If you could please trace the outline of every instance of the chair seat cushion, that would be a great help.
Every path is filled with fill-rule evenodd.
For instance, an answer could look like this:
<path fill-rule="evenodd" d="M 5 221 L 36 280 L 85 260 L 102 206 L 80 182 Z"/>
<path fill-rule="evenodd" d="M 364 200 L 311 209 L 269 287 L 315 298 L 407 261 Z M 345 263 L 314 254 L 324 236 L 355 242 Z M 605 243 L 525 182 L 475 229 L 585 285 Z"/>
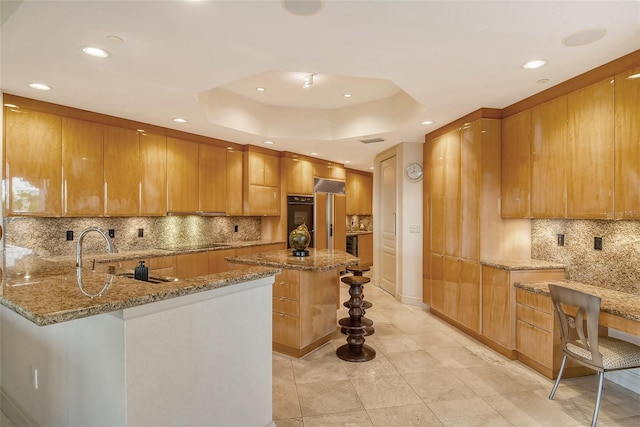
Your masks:
<path fill-rule="evenodd" d="M 604 370 L 626 369 L 629 368 L 640 367 L 640 346 L 634 344 L 629 342 L 613 338 L 605 337 L 599 337 L 599 347 L 602 357 Z M 590 352 L 570 342 L 566 344 L 568 351 L 584 358 L 588 360 L 592 360 Z"/>

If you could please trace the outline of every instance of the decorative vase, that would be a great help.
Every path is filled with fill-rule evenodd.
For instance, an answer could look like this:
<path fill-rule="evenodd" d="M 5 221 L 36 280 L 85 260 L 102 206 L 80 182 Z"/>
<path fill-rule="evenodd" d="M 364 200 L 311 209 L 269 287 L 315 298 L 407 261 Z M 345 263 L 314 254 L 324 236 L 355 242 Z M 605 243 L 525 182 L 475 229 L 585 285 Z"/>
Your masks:
<path fill-rule="evenodd" d="M 289 236 L 289 244 L 293 249 L 293 256 L 308 256 L 310 252 L 305 249 L 310 245 L 311 237 L 306 224 L 303 223 L 292 231 Z"/>

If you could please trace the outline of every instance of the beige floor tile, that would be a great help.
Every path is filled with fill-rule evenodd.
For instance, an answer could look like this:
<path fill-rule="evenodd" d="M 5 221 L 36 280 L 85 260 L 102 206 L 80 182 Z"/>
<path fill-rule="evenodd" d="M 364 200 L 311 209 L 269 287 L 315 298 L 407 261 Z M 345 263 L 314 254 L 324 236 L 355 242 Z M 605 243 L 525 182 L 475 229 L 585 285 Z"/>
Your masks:
<path fill-rule="evenodd" d="M 395 375 L 398 373 L 395 368 L 384 355 L 378 353 L 374 359 L 366 362 L 352 362 L 342 361 L 343 369 L 346 371 L 349 378 L 376 378 L 388 375 Z"/>
<path fill-rule="evenodd" d="M 425 426 L 442 426 L 442 424 L 429 408 L 425 404 L 421 403 L 419 404 L 366 410 L 370 418 L 375 427 L 381 427 L 400 426 L 404 427 Z"/>
<path fill-rule="evenodd" d="M 293 368 L 293 362 L 289 360 L 275 360 L 274 358 L 272 365 L 272 377 L 280 380 L 295 383 L 295 380 Z"/>
<path fill-rule="evenodd" d="M 273 378 L 273 417 L 275 420 L 292 418 L 302 416 L 298 395 L 297 387 L 295 383 L 277 378 Z"/>
<path fill-rule="evenodd" d="M 387 354 L 387 358 L 399 373 L 403 374 L 428 371 L 428 370 L 441 367 L 440 363 L 427 352 L 420 350 L 421 351 L 399 352 L 391 353 Z"/>
<path fill-rule="evenodd" d="M 290 418 L 292 419 L 287 419 L 277 420 L 276 423 L 277 427 L 304 427 L 303 419 L 301 418 Z"/>
<path fill-rule="evenodd" d="M 479 397 L 454 401 L 443 401 L 426 403 L 429 408 L 445 426 L 457 427 L 486 426 L 496 427 L 512 425 L 504 417 Z"/>
<path fill-rule="evenodd" d="M 372 347 L 378 352 L 385 354 L 396 352 L 416 351 L 421 349 L 415 342 L 405 335 L 378 335 L 374 334 L 374 335 L 366 337 L 366 343 Z"/>
<path fill-rule="evenodd" d="M 489 363 L 467 349 L 463 347 L 454 348 L 450 347 L 451 348 L 439 349 L 434 348 L 427 350 L 429 354 L 437 360 L 444 367 L 453 369 L 477 367 L 486 367 L 491 365 Z"/>
<path fill-rule="evenodd" d="M 320 381 L 334 381 L 345 380 L 348 378 L 345 370 L 342 365 L 341 360 L 336 357 L 335 352 L 331 351 L 320 357 L 307 359 L 303 358 L 292 362 L 295 379 L 298 384 Z"/>
<path fill-rule="evenodd" d="M 401 375 L 397 374 L 366 378 L 352 378 L 351 380 L 365 408 L 368 409 L 390 407 L 421 403 L 421 399 L 418 396 Z"/>
<path fill-rule="evenodd" d="M 546 386 L 537 381 L 533 381 L 527 377 L 518 375 L 510 371 L 509 366 L 501 366 L 487 366 L 459 369 L 450 369 L 450 372 L 479 396 L 486 396 L 498 394 L 508 394 L 534 390 L 542 388 Z"/>
<path fill-rule="evenodd" d="M 451 334 L 449 334 L 436 330 L 415 334 L 410 334 L 409 336 L 422 350 L 431 351 L 429 350 L 444 351 L 452 348 L 457 349 L 463 348 L 461 344 L 454 339 Z"/>
<path fill-rule="evenodd" d="M 417 394 L 426 402 L 457 400 L 462 400 L 477 396 L 473 391 L 459 380 L 459 379 L 446 369 L 441 368 L 437 368 L 422 372 L 403 374 L 404 378 Z"/>
<path fill-rule="evenodd" d="M 318 415 L 331 414 L 343 412 L 363 410 L 364 408 L 352 383 L 348 380 L 342 381 L 321 381 L 298 384 L 298 392 L 301 409 L 303 417 Z"/>
<path fill-rule="evenodd" d="M 356 412 L 351 412 L 328 415 L 304 417 L 304 427 L 369 427 L 373 425 L 368 415 L 365 411 L 358 411 Z"/>
<path fill-rule="evenodd" d="M 566 413 L 561 406 L 556 405 L 545 396 L 532 392 L 524 392 L 520 393 L 516 393 L 496 395 L 484 397 L 485 401 L 515 426 L 544 426 L 565 427 L 579 425 L 581 421 L 573 418 Z"/>

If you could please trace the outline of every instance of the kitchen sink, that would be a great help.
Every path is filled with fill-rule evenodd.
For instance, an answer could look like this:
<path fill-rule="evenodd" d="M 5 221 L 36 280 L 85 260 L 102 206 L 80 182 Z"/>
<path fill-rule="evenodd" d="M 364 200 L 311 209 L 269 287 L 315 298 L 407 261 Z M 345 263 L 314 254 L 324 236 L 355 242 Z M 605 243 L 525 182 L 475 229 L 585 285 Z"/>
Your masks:
<path fill-rule="evenodd" d="M 179 280 L 178 278 L 169 276 L 162 276 L 150 275 L 149 274 L 147 283 L 160 284 L 158 283 L 176 282 Z M 117 275 L 119 276 L 117 277 L 123 277 L 128 278 L 135 279 L 135 277 L 134 273 L 122 273 Z"/>

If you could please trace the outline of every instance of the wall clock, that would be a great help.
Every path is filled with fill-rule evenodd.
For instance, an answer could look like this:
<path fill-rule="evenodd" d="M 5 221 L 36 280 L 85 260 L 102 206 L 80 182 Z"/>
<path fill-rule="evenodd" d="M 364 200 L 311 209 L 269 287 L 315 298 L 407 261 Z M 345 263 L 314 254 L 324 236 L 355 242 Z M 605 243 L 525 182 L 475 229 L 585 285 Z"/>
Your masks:
<path fill-rule="evenodd" d="M 422 164 L 417 162 L 413 162 L 406 166 L 405 171 L 405 175 L 408 180 L 412 182 L 416 182 L 420 181 L 423 177 L 423 168 Z"/>

